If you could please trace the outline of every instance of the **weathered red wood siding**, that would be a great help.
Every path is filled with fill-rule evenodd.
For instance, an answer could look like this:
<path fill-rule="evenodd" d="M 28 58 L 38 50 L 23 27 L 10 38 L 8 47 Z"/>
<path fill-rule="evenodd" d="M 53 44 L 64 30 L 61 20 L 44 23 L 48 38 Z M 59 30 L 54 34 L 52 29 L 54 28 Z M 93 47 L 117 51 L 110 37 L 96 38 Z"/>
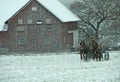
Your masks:
<path fill-rule="evenodd" d="M 8 37 L 5 43 L 3 44 L 7 44 L 5 46 L 9 48 L 9 51 L 14 52 L 27 52 L 44 51 L 60 51 L 65 49 L 68 43 L 71 47 L 73 43 L 72 37 L 73 38 L 72 34 L 69 34 L 68 31 L 71 30 L 75 30 L 77 26 L 77 22 L 63 23 L 51 13 L 36 1 L 33 0 L 28 6 L 23 9 L 15 16 L 9 20 L 7 21 L 9 28 L 6 34 L 7 34 L 7 38 Z M 23 37 L 25 37 L 25 44 L 23 45 L 18 45 L 18 38 L 22 36 Z M 19 27 L 23 27 L 25 28 L 24 31 L 20 32 L 17 31 L 18 26 Z M 33 24 L 27 24 L 27 19 L 33 19 Z M 45 21 L 47 19 L 51 19 L 51 23 L 50 24 L 46 24 Z M 18 24 L 18 19 L 23 19 L 23 24 Z M 31 11 L 31 7 L 37 7 L 37 11 Z M 50 44 L 47 44 L 45 43 L 47 38 L 50 38 L 51 42 L 47 42 Z M 36 24 L 37 20 L 39 20 L 39 18 L 42 22 L 42 24 Z M 52 27 L 52 30 L 50 31 L 45 30 L 50 27 Z M 8 40 L 8 44 L 7 42 Z"/>
<path fill-rule="evenodd" d="M 0 31 L 0 48 L 7 48 L 9 46 L 8 42 L 9 44 L 7 32 L 2 31 L 1 33 Z"/>
<path fill-rule="evenodd" d="M 63 47 L 67 48 L 65 47 L 69 48 L 73 46 L 73 34 L 71 33 L 69 33 L 69 31 L 73 31 L 77 29 L 78 29 L 78 25 L 77 27 L 78 22 L 67 22 L 69 23 L 64 23 L 62 27 L 62 39 L 63 45 L 62 43 Z"/>

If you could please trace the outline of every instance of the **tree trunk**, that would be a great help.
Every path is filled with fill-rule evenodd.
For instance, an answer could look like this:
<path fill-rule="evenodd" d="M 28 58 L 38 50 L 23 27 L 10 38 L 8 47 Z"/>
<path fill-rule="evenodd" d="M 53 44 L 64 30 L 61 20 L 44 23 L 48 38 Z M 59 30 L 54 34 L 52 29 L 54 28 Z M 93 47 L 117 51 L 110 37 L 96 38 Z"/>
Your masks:
<path fill-rule="evenodd" d="M 95 38 L 98 42 L 99 40 L 99 30 L 97 28 L 95 35 Z"/>

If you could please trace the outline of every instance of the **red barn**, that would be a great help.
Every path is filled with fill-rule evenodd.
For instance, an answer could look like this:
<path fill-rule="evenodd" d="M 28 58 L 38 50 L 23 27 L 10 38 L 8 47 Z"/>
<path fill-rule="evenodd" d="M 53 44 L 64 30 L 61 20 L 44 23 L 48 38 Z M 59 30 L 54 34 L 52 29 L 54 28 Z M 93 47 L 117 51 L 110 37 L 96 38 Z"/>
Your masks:
<path fill-rule="evenodd" d="M 20 9 L 12 16 L 7 20 L 6 21 L 3 29 L 0 33 L 0 49 L 11 52 L 43 52 L 59 51 L 63 51 L 70 48 L 70 47 L 75 46 L 78 44 L 78 32 L 77 30 L 79 18 L 74 14 L 67 8 L 61 3 L 57 0 L 30 0 Z"/>

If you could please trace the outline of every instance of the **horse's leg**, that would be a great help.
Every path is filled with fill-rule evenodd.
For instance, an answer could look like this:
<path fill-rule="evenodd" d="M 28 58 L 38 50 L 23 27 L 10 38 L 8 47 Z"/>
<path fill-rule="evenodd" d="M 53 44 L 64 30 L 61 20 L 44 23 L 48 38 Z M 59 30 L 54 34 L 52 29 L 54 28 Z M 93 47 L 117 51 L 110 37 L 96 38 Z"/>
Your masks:
<path fill-rule="evenodd" d="M 94 60 L 98 61 L 97 60 L 97 54 L 94 54 Z"/>
<path fill-rule="evenodd" d="M 98 60 L 98 56 L 97 55 L 99 54 L 95 53 L 94 52 L 93 59 L 94 60 L 98 61 L 96 60 Z"/>
<path fill-rule="evenodd" d="M 81 58 L 82 61 L 82 54 L 80 54 Z"/>
<path fill-rule="evenodd" d="M 80 57 L 82 61 L 82 55 L 83 55 L 81 50 L 80 53 Z"/>
<path fill-rule="evenodd" d="M 97 60 L 101 61 L 101 53 L 98 53 L 97 58 Z"/>
<path fill-rule="evenodd" d="M 99 58 L 99 61 L 101 61 L 101 55 Z"/>
<path fill-rule="evenodd" d="M 97 61 L 101 61 L 101 57 L 100 54 L 101 56 L 100 52 L 98 52 L 96 57 Z"/>
<path fill-rule="evenodd" d="M 96 55 L 96 60 L 99 61 L 99 54 Z"/>
<path fill-rule="evenodd" d="M 96 54 L 94 50 L 92 50 L 93 58 L 93 60 L 95 60 L 95 56 Z"/>
<path fill-rule="evenodd" d="M 99 61 L 101 61 L 102 55 L 101 51 L 100 53 L 99 51 Z"/>
<path fill-rule="evenodd" d="M 98 53 L 96 53 L 95 56 L 96 61 L 98 61 Z"/>
<path fill-rule="evenodd" d="M 85 60 L 87 60 L 87 58 L 85 57 L 87 57 L 85 52 L 83 52 L 82 55 Z"/>
<path fill-rule="evenodd" d="M 86 53 L 86 61 L 88 57 L 88 53 Z"/>
<path fill-rule="evenodd" d="M 108 61 L 110 59 L 109 56 L 109 51 L 108 54 Z"/>
<path fill-rule="evenodd" d="M 95 60 L 95 56 L 96 54 L 94 52 L 93 56 L 93 60 Z"/>
<path fill-rule="evenodd" d="M 98 50 L 98 58 L 100 62 L 102 58 L 102 54 L 101 50 Z"/>
<path fill-rule="evenodd" d="M 88 54 L 84 53 L 82 55 L 85 61 L 87 61 L 87 55 Z"/>

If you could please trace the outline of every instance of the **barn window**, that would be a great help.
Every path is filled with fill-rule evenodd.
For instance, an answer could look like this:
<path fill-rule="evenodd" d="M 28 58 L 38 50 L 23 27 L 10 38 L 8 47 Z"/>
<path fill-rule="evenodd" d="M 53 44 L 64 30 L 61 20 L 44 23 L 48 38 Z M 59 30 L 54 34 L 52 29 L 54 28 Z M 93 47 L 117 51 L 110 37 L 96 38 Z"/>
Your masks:
<path fill-rule="evenodd" d="M 25 38 L 23 37 L 18 37 L 18 45 L 25 45 Z"/>
<path fill-rule="evenodd" d="M 27 19 L 27 24 L 33 24 L 33 20 L 31 19 Z"/>
<path fill-rule="evenodd" d="M 23 24 L 23 20 L 22 19 L 18 19 L 18 24 Z"/>
<path fill-rule="evenodd" d="M 17 32 L 21 32 L 25 31 L 24 27 L 23 26 L 19 26 L 16 28 Z"/>
<path fill-rule="evenodd" d="M 41 20 L 37 20 L 37 24 L 42 24 L 42 21 Z"/>
<path fill-rule="evenodd" d="M 46 19 L 46 24 L 51 24 L 51 19 Z"/>
<path fill-rule="evenodd" d="M 51 32 L 49 31 L 53 31 L 53 28 L 51 27 L 46 27 L 46 31 Z"/>
<path fill-rule="evenodd" d="M 32 11 L 37 11 L 37 7 L 32 7 Z"/>
<path fill-rule="evenodd" d="M 3 31 L 7 31 L 8 29 L 8 24 L 4 24 L 3 29 Z"/>
<path fill-rule="evenodd" d="M 49 38 L 45 38 L 45 43 L 44 41 L 45 45 L 50 45 L 52 42 L 52 38 L 48 37 Z"/>

